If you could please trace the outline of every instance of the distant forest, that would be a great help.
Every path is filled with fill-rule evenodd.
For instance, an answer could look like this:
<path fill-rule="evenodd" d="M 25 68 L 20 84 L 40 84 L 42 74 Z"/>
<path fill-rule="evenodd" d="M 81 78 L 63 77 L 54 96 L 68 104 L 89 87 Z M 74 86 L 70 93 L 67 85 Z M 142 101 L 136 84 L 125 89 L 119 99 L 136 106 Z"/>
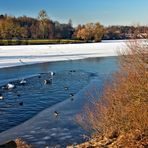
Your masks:
<path fill-rule="evenodd" d="M 34 18 L 26 16 L 17 17 L 5 15 L 0 15 L 0 39 L 17 39 L 21 40 L 26 39 L 70 39 L 83 40 L 87 42 L 98 42 L 102 40 L 103 39 L 109 39 L 107 40 L 114 39 L 124 39 L 143 38 L 148 38 L 148 26 L 110 26 L 106 27 L 100 24 L 99 22 L 95 23 L 90 23 L 82 25 L 78 25 L 77 27 L 73 27 L 72 21 L 71 19 L 66 23 L 59 23 L 58 21 L 54 21 L 49 18 L 45 10 L 41 10 L 39 13 L 37 18 Z"/>

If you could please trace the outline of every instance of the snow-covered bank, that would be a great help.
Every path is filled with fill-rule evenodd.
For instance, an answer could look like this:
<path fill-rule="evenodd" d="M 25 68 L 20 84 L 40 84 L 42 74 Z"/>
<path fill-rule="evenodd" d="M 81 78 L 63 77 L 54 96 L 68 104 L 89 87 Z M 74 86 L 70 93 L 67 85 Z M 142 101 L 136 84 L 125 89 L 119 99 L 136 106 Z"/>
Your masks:
<path fill-rule="evenodd" d="M 7 46 L 0 46 L 0 68 L 16 66 L 18 66 L 26 64 L 30 64 L 46 62 L 55 61 L 71 60 L 88 58 L 93 57 L 115 56 L 117 56 L 117 50 L 119 50 L 123 49 L 125 45 L 125 41 L 120 41 L 122 42 L 117 41 L 119 42 L 98 43 L 75 44 L 57 45 L 35 45 Z"/>

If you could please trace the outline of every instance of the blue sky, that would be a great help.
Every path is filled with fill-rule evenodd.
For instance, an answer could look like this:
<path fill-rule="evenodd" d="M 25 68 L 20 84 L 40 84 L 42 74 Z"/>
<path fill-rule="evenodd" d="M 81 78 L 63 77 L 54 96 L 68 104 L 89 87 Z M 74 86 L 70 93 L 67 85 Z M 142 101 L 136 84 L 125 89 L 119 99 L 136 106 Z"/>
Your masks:
<path fill-rule="evenodd" d="M 104 25 L 115 25 L 113 24 L 120 25 L 130 25 L 139 23 L 143 25 L 148 25 L 148 0 L 0 0 L 0 13 L 4 14 L 5 13 L 12 15 L 18 16 L 25 15 L 30 16 L 37 17 L 38 13 L 41 9 L 45 9 L 51 19 L 60 21 L 61 22 L 67 22 L 71 18 L 73 22 L 74 25 L 81 24 L 89 22 L 95 22 L 99 21 L 100 22 Z"/>

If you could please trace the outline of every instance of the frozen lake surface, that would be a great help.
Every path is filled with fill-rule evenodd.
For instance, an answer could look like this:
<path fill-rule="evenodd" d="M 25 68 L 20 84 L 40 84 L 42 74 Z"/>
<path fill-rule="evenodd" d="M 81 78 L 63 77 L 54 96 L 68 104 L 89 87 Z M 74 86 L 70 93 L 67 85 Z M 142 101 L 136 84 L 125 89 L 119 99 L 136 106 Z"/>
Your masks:
<path fill-rule="evenodd" d="M 97 57 L 118 56 L 117 51 L 124 49 L 125 49 L 127 41 L 120 40 L 122 41 L 112 41 L 97 43 L 92 43 L 74 44 L 46 45 L 28 45 L 8 46 L 0 46 L 0 68 L 7 67 L 18 66 L 23 65 L 36 63 L 40 63 L 52 61 L 59 61 L 72 60 L 89 58 L 96 57 Z"/>

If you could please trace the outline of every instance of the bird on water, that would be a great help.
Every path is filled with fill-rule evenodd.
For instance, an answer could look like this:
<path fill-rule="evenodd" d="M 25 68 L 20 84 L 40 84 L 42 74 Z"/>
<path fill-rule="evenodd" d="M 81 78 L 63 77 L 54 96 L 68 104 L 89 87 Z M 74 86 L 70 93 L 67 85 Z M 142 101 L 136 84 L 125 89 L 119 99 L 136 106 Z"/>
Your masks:
<path fill-rule="evenodd" d="M 47 79 L 45 80 L 44 81 L 45 86 L 47 84 L 52 84 L 52 79 Z"/>
<path fill-rule="evenodd" d="M 26 80 L 22 79 L 20 82 L 21 85 L 24 85 L 28 82 Z"/>
<path fill-rule="evenodd" d="M 15 88 L 15 85 L 10 83 L 9 82 L 6 86 L 7 89 L 11 89 Z"/>
<path fill-rule="evenodd" d="M 52 71 L 50 72 L 49 73 L 51 77 L 55 75 L 55 72 Z"/>
<path fill-rule="evenodd" d="M 22 106 L 23 106 L 23 102 L 20 102 L 19 105 Z"/>
<path fill-rule="evenodd" d="M 3 100 L 4 98 L 4 97 L 1 93 L 0 95 L 0 100 Z"/>

